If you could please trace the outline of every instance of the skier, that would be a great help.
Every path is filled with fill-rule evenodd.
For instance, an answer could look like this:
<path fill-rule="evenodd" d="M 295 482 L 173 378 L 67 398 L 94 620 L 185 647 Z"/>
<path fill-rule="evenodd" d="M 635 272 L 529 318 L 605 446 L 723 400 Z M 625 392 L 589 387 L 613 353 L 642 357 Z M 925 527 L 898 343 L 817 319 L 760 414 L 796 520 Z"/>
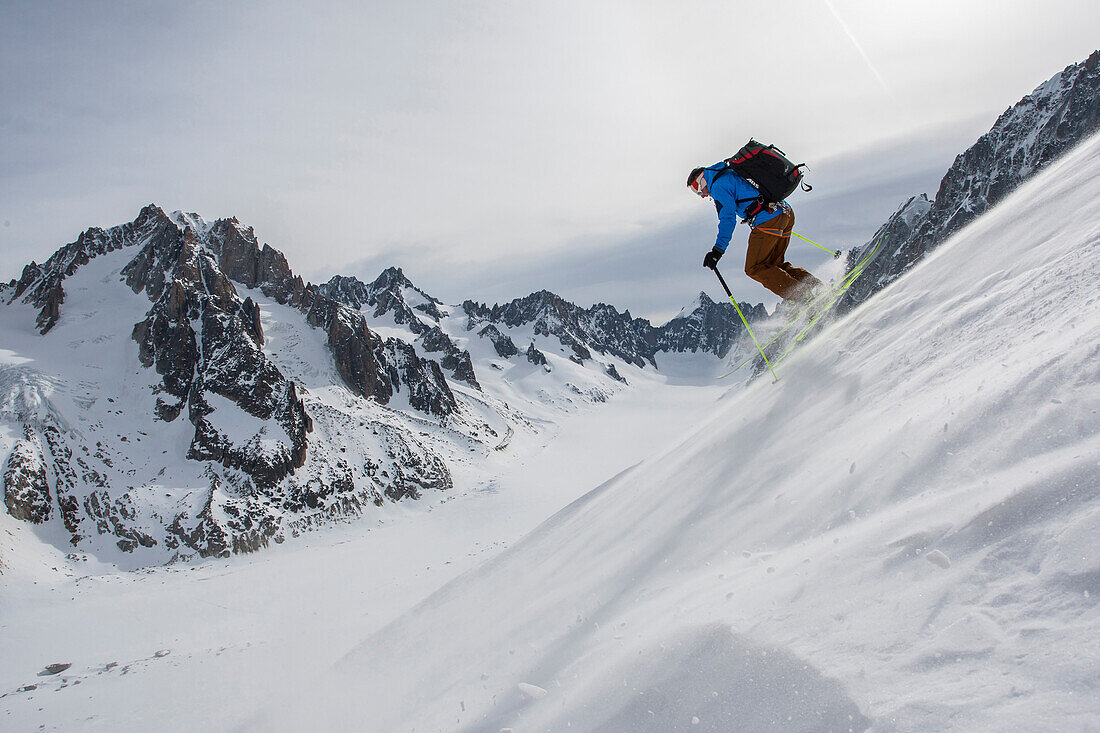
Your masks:
<path fill-rule="evenodd" d="M 712 198 L 718 213 L 718 230 L 715 244 L 703 261 L 703 266 L 713 269 L 728 247 L 739 217 L 753 229 L 748 238 L 745 266 L 746 275 L 787 301 L 809 299 L 824 286 L 821 281 L 806 270 L 792 265 L 784 259 L 794 225 L 794 212 L 785 200 L 775 204 L 763 205 L 758 190 L 741 176 L 720 163 L 710 167 L 693 169 L 687 180 L 687 186 L 702 198 Z"/>

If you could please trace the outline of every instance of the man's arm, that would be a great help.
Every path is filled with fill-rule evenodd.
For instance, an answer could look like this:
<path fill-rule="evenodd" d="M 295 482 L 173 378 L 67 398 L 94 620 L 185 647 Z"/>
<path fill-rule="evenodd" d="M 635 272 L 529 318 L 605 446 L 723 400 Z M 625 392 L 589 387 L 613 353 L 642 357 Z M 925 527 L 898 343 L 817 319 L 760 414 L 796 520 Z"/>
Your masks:
<path fill-rule="evenodd" d="M 737 223 L 737 213 L 734 206 L 730 205 L 724 205 L 715 199 L 715 204 L 718 214 L 718 230 L 714 247 L 724 252 L 730 243 L 732 235 Z"/>

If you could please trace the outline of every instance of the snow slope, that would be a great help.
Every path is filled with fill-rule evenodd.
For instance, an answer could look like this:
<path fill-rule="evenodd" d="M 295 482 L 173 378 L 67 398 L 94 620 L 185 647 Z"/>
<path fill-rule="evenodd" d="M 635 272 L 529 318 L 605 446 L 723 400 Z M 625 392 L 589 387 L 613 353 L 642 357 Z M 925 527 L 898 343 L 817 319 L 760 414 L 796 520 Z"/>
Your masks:
<path fill-rule="evenodd" d="M 1100 728 L 1100 316 L 1100 136 L 1091 138 L 955 236 L 900 280 L 823 333 L 784 365 L 779 386 L 762 380 L 724 395 L 709 420 L 684 440 L 591 491 L 504 553 L 456 580 L 355 647 L 332 670 L 303 688 L 282 691 L 244 723 L 245 730 L 550 730 L 1094 730 Z"/>
<path fill-rule="evenodd" d="M 234 219 L 208 223 L 196 214 L 167 213 L 149 204 L 132 223 L 86 231 L 42 265 L 29 264 L 20 280 L 4 286 L 0 306 L 0 472 L 5 513 L 25 521 L 0 538 L 0 574 L 34 577 L 55 567 L 54 554 L 34 547 L 44 540 L 62 551 L 64 571 L 81 576 L 91 568 L 107 572 L 256 550 L 317 527 L 385 513 L 388 503 L 453 488 L 454 473 L 464 473 L 465 488 L 499 472 L 500 465 L 551 434 L 561 417 L 606 400 L 626 387 L 620 369 L 645 382 L 652 376 L 612 356 L 589 357 L 584 365 L 571 360 L 557 339 L 539 336 L 541 366 L 519 353 L 511 360 L 500 357 L 487 340 L 469 332 L 462 307 L 445 307 L 414 287 L 385 289 L 391 305 L 401 305 L 401 326 L 391 312 L 363 314 L 328 300 L 296 278 L 280 255 Z M 478 386 L 468 350 L 456 362 L 468 372 L 451 387 L 429 362 L 456 348 L 440 323 L 473 352 L 485 387 Z M 399 339 L 378 344 L 365 328 Z M 379 278 L 409 282 L 394 268 Z M 436 344 L 416 339 L 431 328 Z M 719 359 L 711 353 L 698 359 L 715 367 Z M 512 331 L 534 342 L 529 328 Z M 431 306 L 421 319 L 413 306 Z"/>
<path fill-rule="evenodd" d="M 124 572 L 66 559 L 64 551 L 46 542 L 26 542 L 24 523 L 0 512 L 0 555 L 8 565 L 0 577 L 0 730 L 225 730 L 244 718 L 281 686 L 302 689 L 372 631 L 382 627 L 444 584 L 499 553 L 587 490 L 640 460 L 692 427 L 722 391 L 714 386 L 665 386 L 651 370 L 603 405 L 581 404 L 543 424 L 535 436 L 519 429 L 508 449 L 456 465 L 454 490 L 428 493 L 418 502 L 400 502 L 349 524 L 306 533 L 261 553 Z M 61 676 L 41 676 L 40 669 L 54 662 L 73 663 Z M 285 354 L 290 335 L 280 332 L 279 354 Z"/>

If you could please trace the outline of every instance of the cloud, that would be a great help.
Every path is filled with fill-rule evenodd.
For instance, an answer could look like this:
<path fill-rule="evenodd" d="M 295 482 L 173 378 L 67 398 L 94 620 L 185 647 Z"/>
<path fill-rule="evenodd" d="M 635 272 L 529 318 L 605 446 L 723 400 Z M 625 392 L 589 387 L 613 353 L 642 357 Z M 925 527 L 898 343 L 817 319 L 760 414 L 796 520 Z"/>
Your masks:
<path fill-rule="evenodd" d="M 701 267 L 702 258 L 714 241 L 717 220 L 713 208 L 683 191 L 676 192 L 693 205 L 687 212 L 637 225 L 626 235 L 576 238 L 566 248 L 532 249 L 518 244 L 512 252 L 491 262 L 469 263 L 459 268 L 428 255 L 393 249 L 349 265 L 342 274 L 353 274 L 370 281 L 385 267 L 399 264 L 414 282 L 448 303 L 469 299 L 490 303 L 504 302 L 545 288 L 584 306 L 604 301 L 660 324 L 674 315 L 703 289 L 715 300 L 726 298 L 713 275 Z M 970 145 L 991 121 L 979 117 L 961 125 L 934 128 L 889 144 L 858 149 L 812 165 L 808 180 L 815 184 L 814 192 L 793 194 L 797 231 L 825 245 L 845 250 L 865 243 L 896 208 L 914 194 L 927 193 L 932 197 L 954 156 Z M 778 299 L 742 273 L 747 229 L 739 224 L 721 270 L 739 300 L 774 305 Z M 828 254 L 795 239 L 788 250 L 788 259 L 828 278 L 839 266 Z"/>
<path fill-rule="evenodd" d="M 1085 2 L 947 4 L 941 0 L 913 7 L 859 0 L 832 1 L 896 95 L 888 102 L 826 7 L 818 1 L 754 6 L 750 16 L 742 3 L 547 2 L 304 3 L 285 1 L 268 3 L 5 3 L 0 32 L 0 222 L 0 273 L 13 277 L 29 259 L 43 259 L 87 226 L 126 222 L 146 203 L 247 221 L 309 276 L 349 270 L 357 263 L 421 262 L 442 288 L 459 278 L 489 294 L 506 290 L 463 273 L 492 273 L 519 288 L 531 263 L 565 284 L 588 278 L 587 298 L 632 272 L 641 251 L 662 256 L 710 237 L 694 223 L 707 216 L 682 191 L 682 178 L 693 165 L 724 158 L 752 134 L 814 161 L 875 142 L 903 139 L 932 124 L 994 114 L 1065 65 L 1091 52 L 1100 8 Z M 820 220 L 844 237 L 855 236 L 855 214 L 836 222 L 824 211 Z M 624 286 L 620 291 L 640 309 L 654 307 Z M 608 264 L 586 262 L 606 250 Z M 683 269 L 685 287 L 700 275 Z M 663 293 L 662 282 L 636 290 Z M 981 18 L 991 33 L 972 32 Z M 800 222 L 811 213 L 799 203 Z M 945 15 L 967 21 L 942 24 Z"/>

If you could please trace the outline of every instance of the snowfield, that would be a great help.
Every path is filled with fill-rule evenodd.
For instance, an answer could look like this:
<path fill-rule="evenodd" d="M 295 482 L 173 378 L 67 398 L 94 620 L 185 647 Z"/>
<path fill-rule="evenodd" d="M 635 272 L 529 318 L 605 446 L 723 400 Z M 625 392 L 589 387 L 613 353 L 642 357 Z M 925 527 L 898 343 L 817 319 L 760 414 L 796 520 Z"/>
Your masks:
<path fill-rule="evenodd" d="M 1068 730 L 1100 729 L 1100 313 L 1100 136 L 1092 138 L 945 244 L 901 280 L 825 332 L 784 365 L 778 386 L 761 380 L 723 395 L 710 419 L 685 439 L 591 491 L 499 556 L 463 576 L 355 647 L 329 672 L 282 704 L 261 708 L 245 729 L 522 730 Z"/>
<path fill-rule="evenodd" d="M 298 538 L 258 555 L 125 574 L 79 564 L 0 513 L 0 729 L 44 730 L 720 731 L 1100 730 L 1100 189 L 1099 136 L 1091 138 L 955 236 L 898 281 L 802 347 L 779 367 L 779 384 L 714 382 L 722 367 L 683 354 L 670 361 L 672 377 L 635 369 L 608 402 L 557 413 L 547 407 L 540 432 L 521 433 L 512 449 L 455 472 L 456 489 L 360 522 Z M 537 396 L 537 381 L 497 373 L 493 389 Z M 309 373 L 308 361 L 286 363 L 319 392 L 327 376 Z M 56 676 L 39 672 L 55 661 L 74 665 Z"/>

